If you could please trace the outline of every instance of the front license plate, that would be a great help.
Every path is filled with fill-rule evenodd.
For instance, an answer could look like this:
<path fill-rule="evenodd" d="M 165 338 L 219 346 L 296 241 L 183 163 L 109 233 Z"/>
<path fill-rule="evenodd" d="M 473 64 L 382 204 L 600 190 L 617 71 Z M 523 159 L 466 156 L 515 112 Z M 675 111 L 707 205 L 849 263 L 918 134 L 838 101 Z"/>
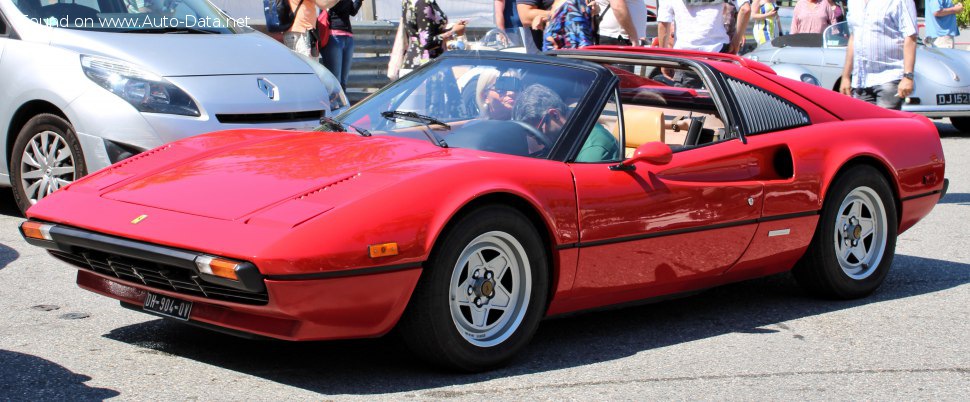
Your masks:
<path fill-rule="evenodd" d="M 949 94 L 937 94 L 937 105 L 946 105 L 955 104 L 959 105 L 970 104 L 970 93 L 953 93 Z"/>
<path fill-rule="evenodd" d="M 143 308 L 147 311 L 173 318 L 188 321 L 192 307 L 192 302 L 168 297 L 148 292 L 146 296 Z"/>

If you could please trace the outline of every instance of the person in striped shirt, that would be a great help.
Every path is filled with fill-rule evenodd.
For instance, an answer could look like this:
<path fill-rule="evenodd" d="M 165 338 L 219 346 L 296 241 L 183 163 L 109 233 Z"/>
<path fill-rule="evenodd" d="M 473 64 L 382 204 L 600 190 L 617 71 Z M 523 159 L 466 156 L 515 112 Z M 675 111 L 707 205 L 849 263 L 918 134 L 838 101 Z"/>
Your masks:
<path fill-rule="evenodd" d="M 915 64 L 917 40 L 917 18 L 914 0 L 849 0 L 847 20 L 850 28 L 850 34 L 840 86 L 841 93 L 890 109 L 900 109 L 905 98 L 912 93 L 914 84 L 913 73 Z"/>

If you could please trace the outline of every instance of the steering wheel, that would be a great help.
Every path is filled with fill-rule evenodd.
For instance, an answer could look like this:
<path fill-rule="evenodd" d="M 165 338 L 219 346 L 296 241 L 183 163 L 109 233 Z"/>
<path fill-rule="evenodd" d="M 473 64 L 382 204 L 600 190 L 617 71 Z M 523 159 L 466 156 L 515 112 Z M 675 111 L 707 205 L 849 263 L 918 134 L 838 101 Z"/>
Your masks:
<path fill-rule="evenodd" d="M 697 117 L 691 117 L 691 122 L 687 131 L 685 146 L 696 146 L 700 136 L 706 116 L 701 116 Z"/>
<path fill-rule="evenodd" d="M 527 135 L 532 137 L 540 144 L 546 149 L 551 149 L 553 142 L 543 133 L 537 129 L 537 128 L 518 120 L 508 120 L 515 123 L 524 129 Z"/>

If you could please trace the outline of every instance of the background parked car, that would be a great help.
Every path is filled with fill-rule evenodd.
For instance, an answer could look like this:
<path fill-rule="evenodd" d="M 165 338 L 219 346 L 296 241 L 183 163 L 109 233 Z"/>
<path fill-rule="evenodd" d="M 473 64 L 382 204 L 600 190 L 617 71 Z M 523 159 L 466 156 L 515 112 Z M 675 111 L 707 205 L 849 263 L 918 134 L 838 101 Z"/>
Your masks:
<path fill-rule="evenodd" d="M 970 52 L 962 50 L 930 48 L 919 44 L 917 50 L 917 62 L 915 66 L 915 85 L 913 93 L 901 109 L 933 118 L 950 118 L 954 126 L 961 131 L 970 133 Z M 837 91 L 841 83 L 841 78 L 849 32 L 848 24 L 844 22 L 829 27 L 821 34 L 802 34 L 781 36 L 770 43 L 766 43 L 745 56 L 769 64 L 789 63 L 804 66 L 817 78 L 821 86 Z M 779 75 L 794 79 L 801 78 L 778 70 Z"/>
<path fill-rule="evenodd" d="M 93 0 L 50 4 L 36 0 L 0 0 L 0 121 L 0 185 L 11 185 L 21 211 L 50 193 L 84 175 L 159 145 L 200 133 L 244 127 L 303 129 L 315 126 L 322 115 L 347 106 L 346 97 L 333 75 L 316 61 L 299 56 L 277 42 L 227 17 L 206 0 L 186 0 L 151 9 L 145 1 Z"/>

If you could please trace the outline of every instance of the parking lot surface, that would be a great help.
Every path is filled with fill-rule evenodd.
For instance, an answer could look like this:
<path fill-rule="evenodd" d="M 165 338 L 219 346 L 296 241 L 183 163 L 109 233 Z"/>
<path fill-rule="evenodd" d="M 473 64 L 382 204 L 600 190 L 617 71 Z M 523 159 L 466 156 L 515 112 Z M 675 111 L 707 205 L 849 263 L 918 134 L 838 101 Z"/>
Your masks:
<path fill-rule="evenodd" d="M 18 218 L 9 189 L 0 192 L 0 400 L 74 399 L 239 400 L 375 399 L 416 400 L 643 400 L 662 399 L 749 400 L 809 399 L 816 400 L 970 400 L 970 198 L 970 138 L 959 136 L 949 124 L 938 123 L 946 152 L 950 191 L 929 217 L 900 237 L 892 270 L 882 288 L 869 298 L 849 302 L 813 299 L 800 290 L 787 274 L 716 288 L 684 299 L 545 320 L 527 351 L 506 368 L 482 374 L 461 375 L 442 372 L 417 361 L 394 336 L 370 340 L 306 343 L 246 340 L 182 325 L 119 307 L 118 302 L 78 289 L 74 283 L 75 269 L 26 244 L 17 232 Z"/>

